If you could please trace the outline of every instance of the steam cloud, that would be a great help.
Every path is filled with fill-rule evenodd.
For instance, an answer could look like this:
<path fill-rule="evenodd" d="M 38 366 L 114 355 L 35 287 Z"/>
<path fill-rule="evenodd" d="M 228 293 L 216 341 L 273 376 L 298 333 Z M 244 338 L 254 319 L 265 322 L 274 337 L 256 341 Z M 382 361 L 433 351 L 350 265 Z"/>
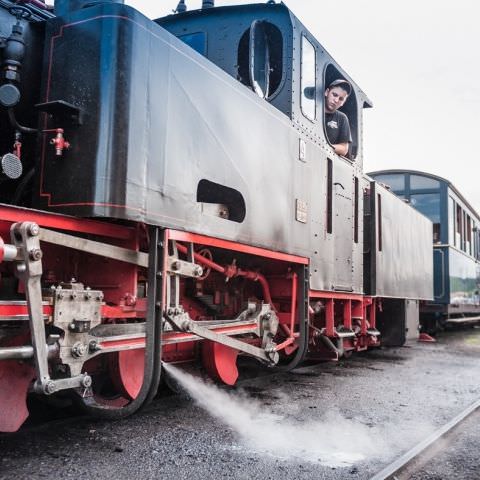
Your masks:
<path fill-rule="evenodd" d="M 295 423 L 269 411 L 250 398 L 240 395 L 236 392 L 235 396 L 220 389 L 171 365 L 164 364 L 165 368 L 182 386 L 198 404 L 237 433 L 247 448 L 261 454 L 287 459 L 313 462 L 332 467 L 348 466 L 361 461 L 381 450 L 379 440 L 375 441 L 368 427 L 360 423 L 342 418 L 338 413 L 330 413 L 320 422 L 311 422 L 307 424 Z"/>

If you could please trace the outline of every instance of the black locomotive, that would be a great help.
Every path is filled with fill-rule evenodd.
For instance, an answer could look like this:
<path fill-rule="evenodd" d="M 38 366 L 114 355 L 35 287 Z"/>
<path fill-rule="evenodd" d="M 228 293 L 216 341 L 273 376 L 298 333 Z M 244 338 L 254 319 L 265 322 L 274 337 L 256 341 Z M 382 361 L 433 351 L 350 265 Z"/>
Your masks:
<path fill-rule="evenodd" d="M 418 323 L 418 300 L 432 300 L 431 222 L 363 173 L 362 109 L 372 105 L 368 98 L 284 4 L 274 3 L 215 8 L 210 0 L 200 10 L 186 11 L 181 1 L 178 13 L 153 22 L 119 1 L 57 1 L 53 12 L 40 1 L 15 2 L 0 0 L 2 73 L 0 89 L 2 165 L 0 219 L 0 431 L 15 431 L 27 418 L 26 395 L 71 396 L 91 413 L 108 417 L 129 415 L 150 401 L 158 390 L 163 362 L 197 365 L 218 381 L 233 385 L 238 377 L 237 355 L 248 355 L 277 368 L 291 369 L 305 359 L 333 359 L 385 343 L 402 344 Z M 335 79 L 347 80 L 353 88 L 343 109 L 352 126 L 352 143 L 347 159 L 336 154 L 325 133 L 323 91 Z"/>

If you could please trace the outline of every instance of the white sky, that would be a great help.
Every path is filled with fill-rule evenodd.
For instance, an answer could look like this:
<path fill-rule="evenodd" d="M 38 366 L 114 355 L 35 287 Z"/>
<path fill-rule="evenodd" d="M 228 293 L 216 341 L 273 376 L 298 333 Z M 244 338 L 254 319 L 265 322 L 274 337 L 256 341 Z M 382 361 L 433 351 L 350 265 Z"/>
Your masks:
<path fill-rule="evenodd" d="M 393 168 L 411 168 L 436 174 L 451 180 L 480 214 L 480 0 L 343 0 L 339 2 L 331 0 L 284 0 L 297 16 L 373 101 L 374 108 L 365 111 L 365 133 L 364 137 L 365 171 Z M 150 18 L 156 18 L 171 13 L 179 0 L 125 0 Z M 255 2 L 246 0 L 215 0 L 218 6 Z M 201 0 L 185 0 L 190 9 L 201 7 Z"/>

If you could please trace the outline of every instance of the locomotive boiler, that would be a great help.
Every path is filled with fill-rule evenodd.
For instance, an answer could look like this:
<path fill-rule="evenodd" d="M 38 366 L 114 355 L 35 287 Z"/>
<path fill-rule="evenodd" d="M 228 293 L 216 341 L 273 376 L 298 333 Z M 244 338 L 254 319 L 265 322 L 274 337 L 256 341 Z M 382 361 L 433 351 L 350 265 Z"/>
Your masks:
<path fill-rule="evenodd" d="M 420 299 L 432 299 L 431 222 L 363 173 L 362 110 L 372 105 L 369 99 L 285 5 L 270 1 L 264 4 L 211 8 L 214 2 L 205 2 L 202 9 L 187 11 L 183 7 L 175 14 L 153 22 L 120 1 L 57 1 L 53 12 L 39 0 L 22 2 L 0 1 L 2 73 L 0 88 L 2 168 L 0 202 L 0 431 L 16 431 L 28 417 L 27 396 L 70 398 L 90 413 L 113 419 L 129 415 L 151 401 L 159 388 L 163 361 L 196 366 L 216 380 L 232 386 L 238 380 L 238 356 L 250 356 L 274 368 L 292 369 L 305 359 L 334 359 L 380 345 L 380 336 L 397 345 L 405 340 L 408 319 Z M 323 90 L 337 78 L 346 79 L 353 87 L 344 109 L 353 130 L 349 159 L 336 155 L 324 130 Z"/>

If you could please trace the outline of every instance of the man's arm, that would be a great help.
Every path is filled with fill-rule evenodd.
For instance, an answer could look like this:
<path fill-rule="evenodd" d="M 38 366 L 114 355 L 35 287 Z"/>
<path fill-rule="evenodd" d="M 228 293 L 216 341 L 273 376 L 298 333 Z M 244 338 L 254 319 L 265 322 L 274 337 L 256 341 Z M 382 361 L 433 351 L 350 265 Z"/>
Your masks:
<path fill-rule="evenodd" d="M 334 149 L 335 153 L 341 156 L 346 156 L 348 152 L 349 148 L 349 143 L 347 142 L 344 143 L 334 144 L 332 146 Z"/>
<path fill-rule="evenodd" d="M 341 112 L 339 112 L 340 116 L 339 118 L 340 122 L 339 128 L 340 130 L 338 138 L 339 143 L 332 145 L 336 154 L 346 157 L 348 153 L 350 144 L 352 141 L 351 132 L 348 117 Z"/>

